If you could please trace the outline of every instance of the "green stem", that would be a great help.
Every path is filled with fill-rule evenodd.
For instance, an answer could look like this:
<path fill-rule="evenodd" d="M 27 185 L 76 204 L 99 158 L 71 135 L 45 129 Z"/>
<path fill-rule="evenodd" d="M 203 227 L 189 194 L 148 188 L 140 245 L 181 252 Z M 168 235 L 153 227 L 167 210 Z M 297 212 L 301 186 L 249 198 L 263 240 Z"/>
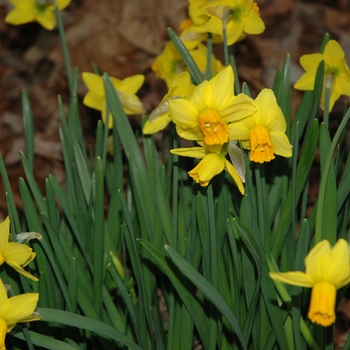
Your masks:
<path fill-rule="evenodd" d="M 327 127 L 328 129 L 329 123 L 329 111 L 330 97 L 331 93 L 330 86 L 326 85 L 325 90 L 324 108 L 323 121 Z"/>
<path fill-rule="evenodd" d="M 55 2 L 55 10 L 57 22 L 60 38 L 63 55 L 66 70 L 69 88 L 70 93 L 71 95 L 75 92 L 73 86 L 73 77 L 70 60 L 69 52 L 66 39 L 61 13 L 56 1 Z"/>
<path fill-rule="evenodd" d="M 207 48 L 207 57 L 206 74 L 206 80 L 210 80 L 212 74 L 211 69 L 211 65 L 212 49 L 213 45 L 212 40 L 212 33 L 208 33 Z"/>

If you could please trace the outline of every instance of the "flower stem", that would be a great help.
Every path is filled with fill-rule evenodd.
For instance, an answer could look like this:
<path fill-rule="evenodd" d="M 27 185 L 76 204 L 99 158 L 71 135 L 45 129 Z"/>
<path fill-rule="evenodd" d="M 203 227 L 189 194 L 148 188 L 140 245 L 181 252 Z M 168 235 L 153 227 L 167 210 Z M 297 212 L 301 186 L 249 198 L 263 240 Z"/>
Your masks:
<path fill-rule="evenodd" d="M 61 12 L 55 0 L 55 10 L 57 22 L 60 38 L 63 55 L 66 71 L 69 88 L 69 89 L 71 96 L 74 92 L 73 85 L 73 78 L 70 60 L 68 48 L 65 35 Z"/>
<path fill-rule="evenodd" d="M 330 86 L 326 85 L 325 88 L 325 93 L 324 108 L 323 121 L 326 125 L 328 129 L 329 121 L 329 111 L 330 95 L 331 93 Z"/>
<path fill-rule="evenodd" d="M 206 79 L 209 80 L 210 80 L 211 76 L 211 66 L 212 48 L 212 33 L 208 33 L 207 48 L 207 57 L 206 74 Z"/>

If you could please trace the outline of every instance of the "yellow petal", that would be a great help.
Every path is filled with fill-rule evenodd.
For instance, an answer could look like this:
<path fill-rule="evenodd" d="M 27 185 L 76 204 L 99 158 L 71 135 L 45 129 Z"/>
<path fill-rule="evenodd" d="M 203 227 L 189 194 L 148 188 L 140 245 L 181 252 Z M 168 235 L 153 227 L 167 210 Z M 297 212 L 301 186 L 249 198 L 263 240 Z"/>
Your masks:
<path fill-rule="evenodd" d="M 244 28 L 244 32 L 248 34 L 258 34 L 262 33 L 265 29 L 265 25 L 263 21 L 257 13 L 253 10 L 251 10 L 246 18 L 246 20 Z"/>
<path fill-rule="evenodd" d="M 335 285 L 336 289 L 338 289 L 349 283 L 350 277 L 349 252 L 349 245 L 347 241 L 343 239 L 339 239 L 329 253 L 329 257 L 327 263 L 325 260 L 324 269 L 324 274 L 323 279 Z"/>
<path fill-rule="evenodd" d="M 39 12 L 38 13 L 35 18 L 37 22 L 41 24 L 45 29 L 50 30 L 54 29 L 56 26 L 56 17 L 54 12 L 54 8 L 52 5 L 52 9 L 48 9 L 48 7 L 43 13 Z"/>
<path fill-rule="evenodd" d="M 213 78 L 209 82 L 208 86 L 211 86 L 211 92 L 210 96 L 207 96 L 207 88 L 205 91 L 206 99 L 208 107 L 219 111 L 223 110 L 231 104 L 233 100 L 234 90 L 233 85 L 234 87 L 234 77 L 232 67 L 228 66 L 222 70 Z"/>
<path fill-rule="evenodd" d="M 3 252 L 3 255 L 7 263 L 10 261 L 17 264 L 25 266 L 31 262 L 35 257 L 35 253 L 33 253 L 32 249 L 26 245 L 24 244 L 20 244 L 12 242 L 9 242 L 8 245 L 7 249 Z"/>
<path fill-rule="evenodd" d="M 7 292 L 5 287 L 1 279 L 0 280 L 0 318 L 6 313 L 9 307 Z"/>
<path fill-rule="evenodd" d="M 263 89 L 256 98 L 255 101 L 258 108 L 258 113 L 254 114 L 254 122 L 257 124 L 266 126 L 271 131 L 276 129 L 283 132 L 286 130 L 286 124 L 285 119 L 282 113 L 280 108 L 277 103 L 275 95 L 271 89 Z"/>
<path fill-rule="evenodd" d="M 19 25 L 27 23 L 34 21 L 36 15 L 36 11 L 34 6 L 30 4 L 26 6 L 21 6 L 20 8 L 16 8 L 9 12 L 5 18 L 5 22 L 8 23 L 15 25 Z"/>
<path fill-rule="evenodd" d="M 338 66 L 339 58 L 343 59 L 345 56 L 344 52 L 339 44 L 339 43 L 334 40 L 329 40 L 325 47 L 324 52 L 324 57 L 327 65 L 332 66 Z"/>
<path fill-rule="evenodd" d="M 315 283 L 311 276 L 299 271 L 295 271 L 297 272 L 288 272 L 282 273 L 270 272 L 269 275 L 273 280 L 279 281 L 284 283 L 302 287 L 312 287 Z"/>
<path fill-rule="evenodd" d="M 308 54 L 301 56 L 300 61 L 301 66 L 307 71 L 311 71 L 315 74 L 319 64 L 324 58 L 323 54 L 319 53 L 316 53 L 312 54 Z"/>
<path fill-rule="evenodd" d="M 292 155 L 292 148 L 288 138 L 284 133 L 280 132 L 271 132 L 269 133 L 270 135 L 271 141 L 275 148 L 274 152 L 277 156 L 278 155 L 285 157 L 291 157 Z"/>
<path fill-rule="evenodd" d="M 235 184 L 238 188 L 242 195 L 244 194 L 244 187 L 241 178 L 238 173 L 236 169 L 229 161 L 225 159 L 225 168 L 232 178 Z"/>
<path fill-rule="evenodd" d="M 228 123 L 235 122 L 233 121 L 238 121 L 252 115 L 257 112 L 257 109 L 254 100 L 244 94 L 240 94 L 233 97 L 232 103 L 223 110 L 220 113 L 223 119 Z"/>
<path fill-rule="evenodd" d="M 136 74 L 138 75 L 131 76 L 126 78 L 118 83 L 116 87 L 117 89 L 125 92 L 129 94 L 136 94 L 137 92 L 141 87 L 144 82 L 145 78 L 145 76 L 141 74 Z M 114 77 L 112 80 L 113 84 L 114 83 L 116 79 Z"/>
<path fill-rule="evenodd" d="M 169 151 L 173 154 L 176 154 L 182 156 L 190 157 L 198 159 L 200 159 L 204 158 L 206 154 L 205 149 L 206 148 L 200 147 L 194 147 L 190 148 L 183 148 L 173 149 Z"/>
<path fill-rule="evenodd" d="M 310 91 L 314 89 L 315 79 L 315 73 L 313 72 L 307 72 L 303 74 L 294 85 L 294 88 L 298 90 L 309 91 Z"/>
<path fill-rule="evenodd" d="M 198 123 L 197 121 L 198 115 L 198 111 L 191 102 L 184 99 L 176 99 L 174 100 L 169 100 L 169 110 L 172 121 L 176 124 L 178 124 L 183 128 L 191 128 L 198 127 Z"/>
<path fill-rule="evenodd" d="M 152 122 L 148 120 L 146 122 L 143 129 L 143 133 L 147 135 L 148 134 L 153 134 L 161 130 L 165 129 L 167 125 L 171 122 L 171 117 L 170 119 L 169 113 L 165 113 L 165 114 L 161 116 Z"/>
<path fill-rule="evenodd" d="M 56 0 L 57 2 L 57 4 L 60 10 L 62 10 L 66 8 L 71 2 L 73 0 Z"/>
<path fill-rule="evenodd" d="M 1 224 L 0 222 L 0 252 L 2 252 L 7 248 L 8 244 L 10 229 L 10 221 L 8 216 Z"/>
<path fill-rule="evenodd" d="M 88 72 L 84 72 L 83 74 L 82 72 L 82 78 L 85 84 L 89 90 L 90 91 L 97 95 L 104 96 L 105 96 L 105 92 L 102 77 L 96 74 Z"/>
<path fill-rule="evenodd" d="M 6 313 L 1 317 L 4 318 L 8 325 L 12 325 L 21 322 L 27 322 L 35 320 L 39 320 L 41 317 L 37 315 L 33 315 L 35 309 L 37 305 L 39 298 L 39 293 L 26 293 L 24 294 L 15 296 L 8 299 L 10 304 L 10 306 Z"/>
<path fill-rule="evenodd" d="M 306 265 L 305 273 L 311 276 L 314 281 L 323 281 L 323 263 L 326 258 L 327 261 L 331 250 L 329 242 L 327 240 L 323 240 L 315 245 L 309 252 L 305 259 L 305 267 Z"/>

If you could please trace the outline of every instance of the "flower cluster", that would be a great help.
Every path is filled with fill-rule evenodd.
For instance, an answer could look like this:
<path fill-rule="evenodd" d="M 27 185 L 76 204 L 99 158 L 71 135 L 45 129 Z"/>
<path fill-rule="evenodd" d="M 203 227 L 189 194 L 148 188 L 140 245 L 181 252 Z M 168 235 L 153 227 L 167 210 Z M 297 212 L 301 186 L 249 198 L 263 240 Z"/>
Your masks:
<path fill-rule="evenodd" d="M 8 298 L 6 289 L 1 279 L 0 280 L 0 349 L 5 349 L 5 337 L 7 332 L 10 332 L 15 325 L 20 322 L 28 322 L 41 319 L 40 314 L 34 313 L 39 297 L 39 293 L 28 293 Z M 5 262 L 21 274 L 35 281 L 39 280 L 28 272 L 22 268 L 27 265 L 35 258 L 36 255 L 28 245 L 8 241 L 10 233 L 10 221 L 8 217 L 6 220 L 0 224 L 0 266 Z M 25 234 L 29 239 L 38 237 L 38 234 L 32 233 L 34 234 Z"/>
<path fill-rule="evenodd" d="M 321 241 L 312 248 L 305 259 L 305 273 L 300 271 L 280 273 L 270 272 L 270 277 L 277 281 L 297 286 L 312 288 L 310 304 L 308 314 L 308 318 L 314 323 L 324 326 L 329 326 L 335 322 L 335 312 L 336 290 L 344 286 L 350 282 L 350 266 L 349 245 L 347 241 L 343 239 L 339 239 L 332 249 L 327 240 Z"/>
<path fill-rule="evenodd" d="M 287 157 L 292 155 L 291 145 L 285 133 L 286 129 L 286 121 L 271 89 L 263 89 L 255 100 L 244 94 L 234 95 L 234 76 L 232 67 L 228 65 L 209 81 L 205 80 L 196 87 L 189 80 L 189 76 L 185 74 L 179 77 L 175 86 L 164 99 L 159 108 L 163 113 L 153 113 L 144 128 L 147 133 L 158 131 L 159 127 L 152 128 L 152 124 L 164 127 L 171 121 L 175 122 L 177 133 L 185 139 L 196 141 L 200 147 L 171 150 L 171 153 L 201 159 L 200 163 L 188 173 L 196 182 L 203 186 L 207 186 L 211 178 L 225 169 L 230 174 L 241 193 L 245 193 L 243 185 L 244 180 L 244 162 L 243 157 L 235 157 L 231 154 L 242 152 L 234 142 L 241 141 L 242 147 L 250 150 L 250 160 L 259 163 L 267 162 L 275 158 L 275 154 Z M 228 153 L 231 157 L 232 164 L 225 158 Z M 166 103 L 166 109 L 161 107 Z M 183 84 L 182 91 L 179 83 Z"/>

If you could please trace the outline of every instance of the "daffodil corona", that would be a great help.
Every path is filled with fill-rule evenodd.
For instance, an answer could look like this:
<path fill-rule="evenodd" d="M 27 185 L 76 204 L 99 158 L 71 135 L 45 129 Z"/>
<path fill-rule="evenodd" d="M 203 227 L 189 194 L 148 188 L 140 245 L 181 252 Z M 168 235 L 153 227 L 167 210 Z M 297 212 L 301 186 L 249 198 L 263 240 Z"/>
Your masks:
<path fill-rule="evenodd" d="M 233 126 L 232 122 L 240 120 L 249 116 L 256 112 L 256 108 L 252 99 L 243 94 L 235 96 L 233 89 L 234 79 L 232 67 L 228 66 L 221 71 L 213 78 L 209 81 L 204 81 L 193 89 L 193 93 L 186 99 L 181 99 L 169 100 L 169 109 L 172 120 L 176 125 L 177 131 L 180 136 L 188 140 L 201 141 L 203 140 L 206 145 L 222 145 L 228 142 L 230 133 Z M 238 141 L 238 138 L 233 139 Z"/>
<path fill-rule="evenodd" d="M 327 240 L 321 241 L 312 248 L 305 259 L 305 273 L 300 271 L 280 273 L 271 272 L 270 277 L 277 281 L 297 286 L 312 288 L 310 304 L 308 313 L 308 317 L 312 322 L 325 327 L 333 324 L 336 318 L 335 313 L 336 290 L 344 286 L 350 282 L 349 243 L 343 239 L 339 239 L 332 249 Z"/>
<path fill-rule="evenodd" d="M 40 315 L 34 312 L 38 302 L 39 298 L 39 293 L 27 293 L 9 298 L 8 298 L 6 289 L 1 279 L 0 280 L 0 350 L 6 350 L 5 341 L 6 333 L 11 331 L 17 323 L 22 322 L 29 322 L 41 319 Z"/>
<path fill-rule="evenodd" d="M 8 242 L 10 231 L 10 221 L 8 217 L 0 225 L 0 266 L 5 262 L 19 273 L 35 281 L 38 281 L 38 279 L 28 272 L 24 270 L 22 266 L 26 266 L 34 259 L 36 255 L 28 245 L 11 242 Z"/>
<path fill-rule="evenodd" d="M 136 92 L 140 89 L 144 81 L 144 75 L 138 74 L 121 80 L 111 77 L 111 80 L 118 94 L 125 113 L 129 115 L 136 114 L 145 114 L 145 109 L 140 99 L 136 96 Z M 89 107 L 100 111 L 102 115 L 102 120 L 105 124 L 107 119 L 106 112 L 106 108 L 107 104 L 105 91 L 102 77 L 94 73 L 84 72 L 82 75 L 83 80 L 89 91 L 84 98 L 83 103 Z M 113 120 L 111 112 L 108 117 L 108 127 L 113 128 Z"/>
<path fill-rule="evenodd" d="M 232 124 L 232 128 L 230 128 L 230 140 L 240 140 L 243 147 L 250 150 L 250 161 L 261 163 L 268 162 L 275 158 L 275 154 L 287 157 L 292 157 L 292 149 L 287 136 L 285 135 L 286 127 L 286 123 L 285 118 L 280 108 L 277 103 L 275 96 L 272 90 L 268 89 L 263 89 L 255 100 L 256 112 L 249 117 Z"/>
<path fill-rule="evenodd" d="M 16 7 L 9 12 L 5 18 L 5 22 L 15 25 L 19 25 L 31 22 L 36 21 L 46 29 L 51 30 L 56 27 L 55 4 L 54 0 L 9 0 L 10 3 Z M 56 0 L 57 5 L 60 10 L 62 10 L 70 4 L 71 0 Z"/>
<path fill-rule="evenodd" d="M 294 85 L 295 89 L 302 90 L 313 90 L 315 81 L 316 73 L 319 64 L 323 59 L 325 64 L 324 79 L 324 85 L 320 103 L 321 108 L 324 109 L 325 89 L 327 86 L 330 90 L 329 112 L 331 111 L 336 100 L 342 95 L 350 96 L 350 72 L 345 60 L 345 55 L 340 45 L 334 40 L 329 40 L 329 42 L 325 45 L 324 52 L 304 55 L 300 58 L 300 64 L 306 71 Z"/>

